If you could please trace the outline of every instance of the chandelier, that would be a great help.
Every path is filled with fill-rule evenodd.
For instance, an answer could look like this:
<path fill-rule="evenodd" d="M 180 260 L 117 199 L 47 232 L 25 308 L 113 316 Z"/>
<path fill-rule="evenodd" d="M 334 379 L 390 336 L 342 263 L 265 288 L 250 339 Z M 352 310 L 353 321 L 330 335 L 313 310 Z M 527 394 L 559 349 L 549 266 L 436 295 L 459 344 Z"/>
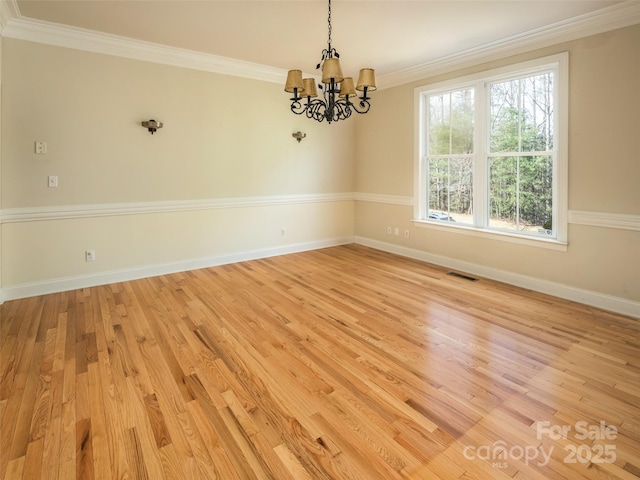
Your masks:
<path fill-rule="evenodd" d="M 288 73 L 284 92 L 293 93 L 291 108 L 292 112 L 298 115 L 305 114 L 309 118 L 321 122 L 325 120 L 329 123 L 349 118 L 354 111 L 359 114 L 367 113 L 370 108 L 368 93 L 376 90 L 374 69 L 364 68 L 360 70 L 357 84 L 355 85 L 352 77 L 343 77 L 338 52 L 332 47 L 331 38 L 332 29 L 331 24 L 331 0 L 328 0 L 328 46 L 322 53 L 322 57 L 316 68 L 322 70 L 322 84 L 318 85 L 323 94 L 322 98 L 318 98 L 315 79 L 311 78 L 302 79 L 302 70 L 290 70 Z M 357 91 L 362 92 L 362 96 L 358 96 Z"/>

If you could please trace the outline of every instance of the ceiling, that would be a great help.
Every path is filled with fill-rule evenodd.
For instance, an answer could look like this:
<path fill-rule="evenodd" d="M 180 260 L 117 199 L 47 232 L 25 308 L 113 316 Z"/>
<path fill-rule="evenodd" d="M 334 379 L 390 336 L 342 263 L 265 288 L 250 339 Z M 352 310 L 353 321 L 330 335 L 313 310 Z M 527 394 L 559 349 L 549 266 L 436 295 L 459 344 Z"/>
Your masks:
<path fill-rule="evenodd" d="M 285 70 L 296 68 L 312 74 L 327 41 L 327 2 L 312 0 L 231 0 L 223 1 L 201 0 L 70 0 L 1 0 L 12 2 L 19 8 L 19 19 L 50 22 L 258 64 Z M 387 77 L 419 65 L 424 65 L 544 30 L 550 26 L 557 28 L 581 18 L 592 18 L 597 13 L 607 12 L 622 2 L 610 0 L 561 0 L 541 1 L 519 0 L 496 1 L 428 0 L 332 0 L 332 45 L 338 50 L 345 75 L 356 75 L 359 68 L 374 67 L 378 77 Z"/>

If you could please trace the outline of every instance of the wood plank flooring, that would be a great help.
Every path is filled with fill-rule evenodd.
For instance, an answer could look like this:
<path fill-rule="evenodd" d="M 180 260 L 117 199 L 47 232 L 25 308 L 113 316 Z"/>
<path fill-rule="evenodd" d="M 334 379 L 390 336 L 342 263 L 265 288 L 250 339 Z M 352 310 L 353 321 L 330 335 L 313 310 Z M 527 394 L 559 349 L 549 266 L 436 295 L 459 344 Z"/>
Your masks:
<path fill-rule="evenodd" d="M 76 479 L 366 480 L 425 479 L 640 479 L 640 321 L 483 279 L 473 282 L 451 276 L 441 268 L 356 245 L 350 245 L 8 302 L 0 307 L 0 479 Z"/>

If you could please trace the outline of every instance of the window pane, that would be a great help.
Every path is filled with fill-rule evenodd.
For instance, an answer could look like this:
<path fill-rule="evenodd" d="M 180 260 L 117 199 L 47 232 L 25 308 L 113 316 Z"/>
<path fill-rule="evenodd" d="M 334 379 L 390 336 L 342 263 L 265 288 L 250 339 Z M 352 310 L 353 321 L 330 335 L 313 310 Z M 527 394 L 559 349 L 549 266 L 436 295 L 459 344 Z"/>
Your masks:
<path fill-rule="evenodd" d="M 490 152 L 520 152 L 549 151 L 553 149 L 553 73 L 547 73 L 503 82 L 490 84 Z"/>
<path fill-rule="evenodd" d="M 443 155 L 450 154 L 450 139 L 449 130 L 450 110 L 450 94 L 444 94 L 440 95 L 434 95 L 429 97 L 429 155 Z"/>
<path fill-rule="evenodd" d="M 518 221 L 517 214 L 518 194 L 517 190 L 518 168 L 518 164 L 517 157 L 496 157 L 489 160 L 489 167 L 490 211 L 489 226 L 493 228 L 513 230 L 517 230 L 517 225 Z"/>
<path fill-rule="evenodd" d="M 519 209 L 520 221 L 524 231 L 537 234 L 546 235 L 552 235 L 551 217 L 552 213 L 553 161 L 552 156 L 529 156 L 520 158 L 520 205 Z"/>
<path fill-rule="evenodd" d="M 524 156 L 522 157 L 499 157 L 491 158 L 489 162 L 490 208 L 489 227 L 494 228 L 515 231 L 539 235 L 552 235 L 551 215 L 552 209 L 552 184 L 553 162 L 551 156 Z"/>
<path fill-rule="evenodd" d="M 448 159 L 438 158 L 429 161 L 428 175 L 429 177 L 429 203 L 428 205 L 429 211 L 448 212 L 448 167 L 449 161 Z"/>
<path fill-rule="evenodd" d="M 490 152 L 514 152 L 519 151 L 519 134 L 518 127 L 519 115 L 518 102 L 519 98 L 517 84 L 513 82 L 504 82 L 500 83 L 491 84 L 490 89 Z"/>
<path fill-rule="evenodd" d="M 522 109 L 523 113 L 522 142 L 522 151 L 549 151 L 553 149 L 553 77 L 551 72 L 522 79 Z"/>
<path fill-rule="evenodd" d="M 471 157 L 454 158 L 435 158 L 429 161 L 429 194 L 428 217 L 432 220 L 453 221 L 468 224 L 473 224 L 472 197 L 473 169 L 473 162 Z"/>
<path fill-rule="evenodd" d="M 452 145 L 451 154 L 469 154 L 473 153 L 474 149 L 473 141 L 474 137 L 473 112 L 474 101 L 472 88 L 451 93 L 452 104 L 451 111 L 451 139 Z"/>
<path fill-rule="evenodd" d="M 448 93 L 429 96 L 429 129 L 428 136 L 429 142 L 428 155 L 467 154 L 473 152 L 473 139 L 474 135 L 473 128 L 473 88 Z"/>

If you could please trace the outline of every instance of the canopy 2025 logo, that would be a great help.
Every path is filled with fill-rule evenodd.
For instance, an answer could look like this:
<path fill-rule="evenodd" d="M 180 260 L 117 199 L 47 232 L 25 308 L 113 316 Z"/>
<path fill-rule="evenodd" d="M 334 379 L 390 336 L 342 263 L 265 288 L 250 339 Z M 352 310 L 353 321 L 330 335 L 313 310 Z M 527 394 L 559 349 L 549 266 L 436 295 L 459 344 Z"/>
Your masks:
<path fill-rule="evenodd" d="M 552 425 L 547 421 L 537 422 L 537 439 L 540 440 L 546 436 L 553 440 L 568 439 L 570 432 L 575 431 L 574 440 L 591 442 L 596 441 L 613 441 L 617 438 L 618 432 L 617 428 L 613 425 L 607 425 L 605 421 L 601 420 L 598 424 L 590 424 L 585 421 L 576 422 L 573 426 L 569 425 Z M 580 445 L 568 444 L 563 448 L 568 452 L 564 459 L 564 463 L 613 463 L 616 459 L 616 447 L 614 443 L 587 443 Z"/>
<path fill-rule="evenodd" d="M 572 432 L 570 441 L 583 441 L 583 444 L 568 443 L 562 448 L 567 452 L 563 460 L 564 463 L 580 463 L 584 464 L 593 463 L 613 463 L 616 459 L 616 447 L 614 443 L 602 443 L 602 441 L 612 441 L 616 439 L 618 434 L 617 428 L 602 421 L 598 424 L 590 424 L 585 421 L 580 421 L 572 425 L 553 425 L 548 421 L 537 421 L 536 426 L 536 437 L 538 441 L 546 437 L 554 441 L 567 440 Z M 499 440 L 490 445 L 484 445 L 477 447 L 470 445 L 465 446 L 463 454 L 466 459 L 491 461 L 494 468 L 508 468 L 507 460 L 522 461 L 525 465 L 534 464 L 545 467 L 550 461 L 556 446 L 532 445 L 515 445 L 508 447 L 505 441 Z"/>

